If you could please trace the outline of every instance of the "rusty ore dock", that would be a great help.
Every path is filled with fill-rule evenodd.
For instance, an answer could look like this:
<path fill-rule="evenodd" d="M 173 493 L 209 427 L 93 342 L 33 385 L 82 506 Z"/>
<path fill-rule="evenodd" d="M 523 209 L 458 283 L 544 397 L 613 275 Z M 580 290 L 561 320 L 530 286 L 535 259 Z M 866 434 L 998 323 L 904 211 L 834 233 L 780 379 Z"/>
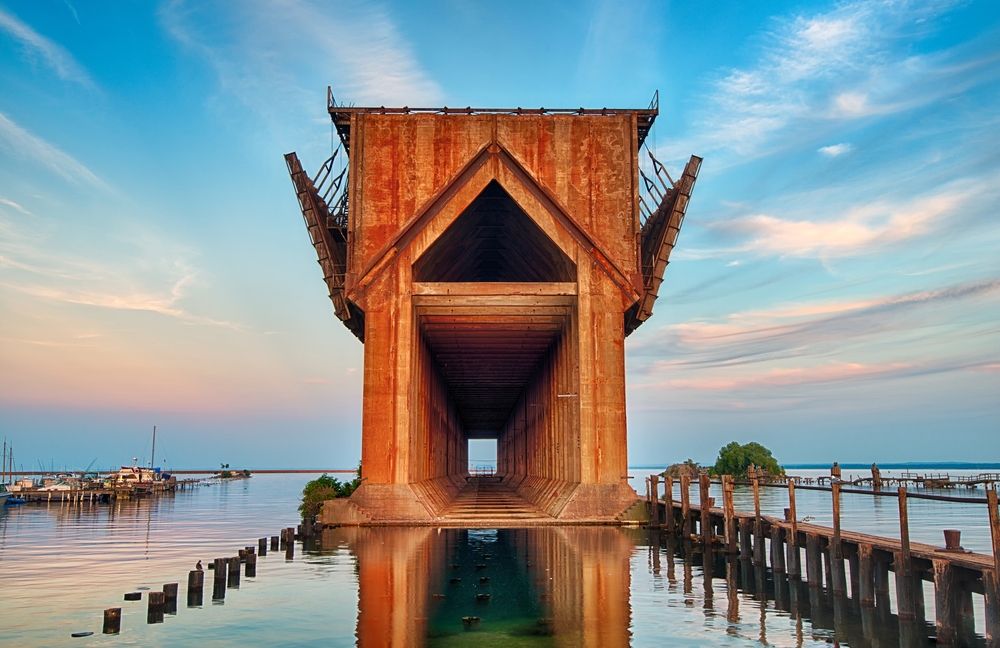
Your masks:
<path fill-rule="evenodd" d="M 362 484 L 350 499 L 327 503 L 321 520 L 328 524 L 433 524 L 437 525 L 621 523 L 647 508 L 627 482 L 624 338 L 649 318 L 702 162 L 694 156 L 674 180 L 642 145 L 659 111 L 655 100 L 647 109 L 437 109 L 344 107 L 329 94 L 328 111 L 342 143 L 314 178 L 305 173 L 295 152 L 285 158 L 337 317 L 364 345 Z M 468 438 L 497 439 L 497 474 L 489 478 L 468 475 Z"/>

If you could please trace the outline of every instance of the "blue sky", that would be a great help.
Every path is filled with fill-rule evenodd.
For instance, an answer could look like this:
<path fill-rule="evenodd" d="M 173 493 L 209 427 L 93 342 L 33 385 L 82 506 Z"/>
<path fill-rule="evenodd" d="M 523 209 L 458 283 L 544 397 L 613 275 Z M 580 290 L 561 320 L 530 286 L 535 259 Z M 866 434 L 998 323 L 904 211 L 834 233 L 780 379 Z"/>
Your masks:
<path fill-rule="evenodd" d="M 627 340 L 630 455 L 634 462 L 710 461 L 729 440 L 764 442 L 781 461 L 1000 460 L 1000 123 L 1000 7 L 994 2 L 707 3 L 703 2 L 316 3 L 300 1 L 105 3 L 0 0 L 0 435 L 14 441 L 19 462 L 79 466 L 125 462 L 148 453 L 148 430 L 159 425 L 158 454 L 174 466 L 351 466 L 359 457 L 362 347 L 334 317 L 280 156 L 294 149 L 310 168 L 330 155 L 331 132 L 325 106 L 327 84 L 341 100 L 361 105 L 644 107 L 658 88 L 661 112 L 648 143 L 673 171 L 692 153 L 706 157 L 695 195 L 652 319 Z"/>

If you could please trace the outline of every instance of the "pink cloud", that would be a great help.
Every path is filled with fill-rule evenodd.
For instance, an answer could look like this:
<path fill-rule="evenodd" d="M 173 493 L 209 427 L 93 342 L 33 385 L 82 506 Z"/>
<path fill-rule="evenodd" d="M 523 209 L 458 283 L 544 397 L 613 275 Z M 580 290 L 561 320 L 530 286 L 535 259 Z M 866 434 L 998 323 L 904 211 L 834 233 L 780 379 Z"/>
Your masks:
<path fill-rule="evenodd" d="M 900 363 L 869 365 L 857 363 L 831 363 L 831 364 L 802 368 L 774 368 L 767 371 L 736 375 L 712 376 L 701 378 L 666 380 L 647 386 L 702 391 L 726 391 L 762 387 L 780 387 L 875 378 L 889 375 L 911 369 L 911 365 Z"/>

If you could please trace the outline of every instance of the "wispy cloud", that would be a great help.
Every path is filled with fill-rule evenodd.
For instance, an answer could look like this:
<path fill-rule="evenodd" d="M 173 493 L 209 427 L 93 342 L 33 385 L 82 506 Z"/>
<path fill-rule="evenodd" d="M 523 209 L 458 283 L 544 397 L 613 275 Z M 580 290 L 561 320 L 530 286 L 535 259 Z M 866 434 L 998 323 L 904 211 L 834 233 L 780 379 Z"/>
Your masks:
<path fill-rule="evenodd" d="M 175 0 L 164 7 L 162 19 L 169 34 L 208 58 L 217 69 L 223 89 L 265 112 L 287 110 L 290 103 L 298 111 L 316 114 L 315 102 L 329 84 L 333 85 L 339 99 L 362 105 L 435 105 L 442 101 L 442 90 L 421 68 L 410 46 L 386 11 L 381 6 L 341 6 L 335 11 L 305 0 L 256 0 L 238 5 L 205 3 L 193 4 L 180 0 Z M 276 105 L 276 97 L 282 97 L 283 106 Z M 225 14 L 225 22 L 213 17 Z"/>
<path fill-rule="evenodd" d="M 40 34 L 8 11 L 0 7 L 0 28 L 20 43 L 29 57 L 39 59 L 54 71 L 61 78 L 68 81 L 74 82 L 86 87 L 94 87 L 94 83 L 86 71 L 65 48 Z M 76 12 L 67 1 L 68 6 L 76 18 Z"/>
<path fill-rule="evenodd" d="M 0 112 L 0 142 L 4 142 L 13 151 L 42 165 L 64 178 L 74 183 L 83 182 L 99 188 L 108 189 L 107 185 L 89 169 L 70 155 L 24 129 Z"/>
<path fill-rule="evenodd" d="M 709 221 L 703 225 L 721 245 L 710 248 L 680 248 L 675 256 L 679 259 L 729 258 L 749 254 L 764 257 L 790 257 L 828 259 L 874 254 L 915 239 L 955 228 L 958 223 L 985 209 L 991 213 L 998 194 L 995 183 L 998 176 L 993 173 L 970 178 L 963 178 L 921 194 L 901 199 L 891 194 L 863 201 L 853 202 L 826 187 L 785 197 L 774 213 L 759 213 Z"/>
<path fill-rule="evenodd" d="M 0 204 L 6 205 L 10 207 L 23 214 L 33 216 L 33 214 L 17 203 L 4 197 L 0 197 Z"/>
<path fill-rule="evenodd" d="M 106 240 L 102 259 L 79 255 L 62 248 L 58 254 L 47 250 L 46 223 L 31 222 L 29 230 L 0 217 L 0 269 L 4 277 L 0 285 L 20 294 L 51 301 L 119 310 L 148 311 L 175 318 L 190 324 L 218 326 L 242 330 L 240 325 L 192 313 L 182 305 L 192 287 L 199 283 L 197 270 L 188 259 L 190 252 L 170 243 L 162 237 L 151 240 L 120 241 L 127 253 L 114 252 Z"/>
<path fill-rule="evenodd" d="M 850 152 L 854 147 L 848 143 L 841 143 L 819 148 L 817 152 L 831 157 L 835 157 Z"/>
<path fill-rule="evenodd" d="M 932 20 L 962 2 L 945 0 L 927 2 L 863 0 L 838 4 L 826 12 L 775 19 L 773 28 L 764 35 L 764 45 L 755 63 L 723 71 L 703 99 L 699 111 L 702 116 L 687 139 L 665 147 L 671 160 L 693 150 L 710 156 L 723 165 L 765 154 L 794 141 L 815 137 L 818 129 L 811 125 L 896 113 L 960 92 L 976 81 L 969 81 L 995 65 L 986 60 L 955 64 L 945 52 L 934 55 L 915 55 L 904 45 L 923 34 L 933 32 Z M 835 147 L 827 149 L 827 154 L 841 153 Z"/>
<path fill-rule="evenodd" d="M 702 391 L 729 391 L 748 389 L 813 385 L 826 383 L 881 379 L 904 374 L 912 370 L 913 366 L 905 363 L 896 363 L 877 365 L 857 363 L 832 362 L 816 366 L 788 368 L 782 367 L 772 368 L 756 373 L 667 380 L 643 387 L 664 387 Z"/>
<path fill-rule="evenodd" d="M 716 320 L 695 320 L 662 328 L 652 337 L 630 345 L 629 351 L 637 361 L 639 374 L 651 376 L 667 369 L 729 367 L 849 353 L 857 345 L 877 345 L 882 336 L 890 336 L 898 348 L 916 340 L 924 340 L 946 322 L 955 327 L 964 311 L 975 313 L 1000 296 L 1000 277 L 905 294 L 872 299 L 781 305 L 764 310 L 738 312 Z M 963 337 L 985 336 L 990 339 L 1000 337 L 1000 328 L 991 322 L 966 323 L 962 327 Z M 957 343 L 957 337 L 946 339 L 931 337 L 935 341 Z"/>

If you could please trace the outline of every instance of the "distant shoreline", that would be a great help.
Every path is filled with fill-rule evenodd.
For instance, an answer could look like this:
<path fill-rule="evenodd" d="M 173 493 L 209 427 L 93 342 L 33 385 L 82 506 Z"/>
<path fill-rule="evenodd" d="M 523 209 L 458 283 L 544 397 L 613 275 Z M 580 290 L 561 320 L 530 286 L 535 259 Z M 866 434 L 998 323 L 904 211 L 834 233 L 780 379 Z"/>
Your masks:
<path fill-rule="evenodd" d="M 877 466 L 881 469 L 955 470 L 1000 470 L 1000 463 L 990 462 L 899 462 L 885 463 L 877 462 Z M 832 466 L 832 462 L 828 463 L 791 463 L 782 465 L 786 469 L 826 470 Z M 839 463 L 840 468 L 856 470 L 872 468 L 870 463 Z M 663 469 L 666 465 L 644 465 L 640 466 L 629 466 L 629 470 L 648 470 Z"/>
<path fill-rule="evenodd" d="M 349 469 L 265 469 L 245 468 L 252 474 L 305 474 L 338 473 L 353 474 L 357 472 L 357 468 Z M 72 470 L 56 470 L 52 471 L 13 471 L 13 475 L 34 476 L 47 476 L 57 474 L 74 474 L 88 472 L 104 475 L 114 473 L 118 470 L 96 470 L 92 471 Z M 164 468 L 162 472 L 172 475 L 211 475 L 221 473 L 220 469 L 181 469 L 173 470 Z M 229 468 L 229 472 L 243 472 L 244 468 Z"/>

